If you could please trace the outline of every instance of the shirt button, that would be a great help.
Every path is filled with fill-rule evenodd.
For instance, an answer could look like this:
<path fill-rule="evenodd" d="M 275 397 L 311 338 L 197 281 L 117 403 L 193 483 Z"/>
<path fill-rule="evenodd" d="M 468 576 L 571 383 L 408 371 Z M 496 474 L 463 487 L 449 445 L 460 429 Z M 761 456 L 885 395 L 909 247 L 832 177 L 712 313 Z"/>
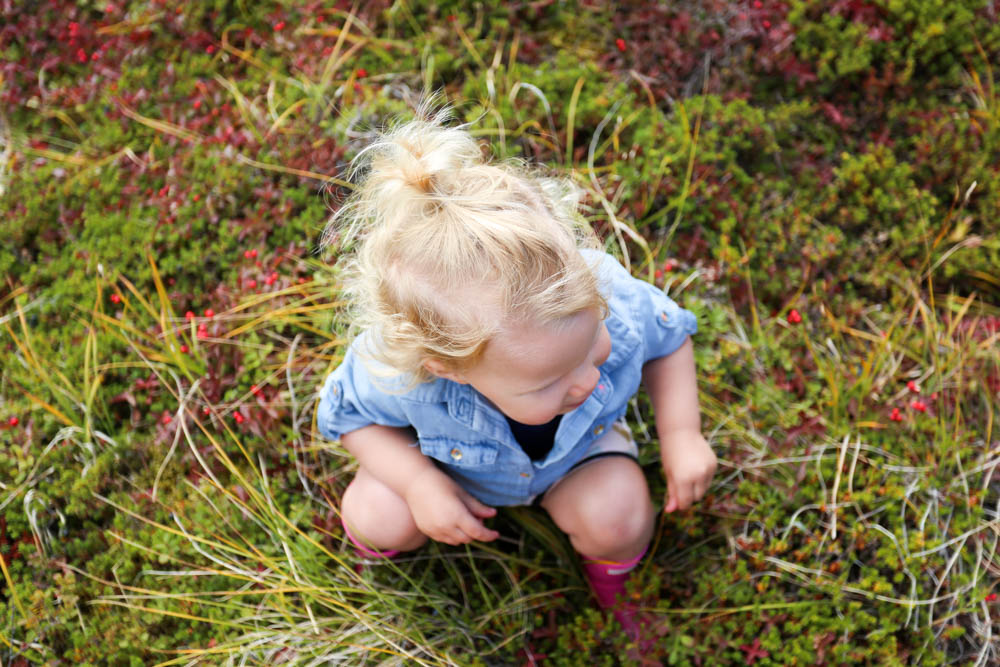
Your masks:
<path fill-rule="evenodd" d="M 450 455 L 454 460 L 458 461 L 462 459 L 462 454 L 461 449 L 455 448 L 450 451 Z"/>
<path fill-rule="evenodd" d="M 519 473 L 521 477 L 526 478 L 530 477 L 530 474 L 526 472 Z"/>
<path fill-rule="evenodd" d="M 593 432 L 595 436 L 598 436 L 602 434 L 604 430 L 604 426 L 603 424 L 599 424 L 594 427 Z"/>

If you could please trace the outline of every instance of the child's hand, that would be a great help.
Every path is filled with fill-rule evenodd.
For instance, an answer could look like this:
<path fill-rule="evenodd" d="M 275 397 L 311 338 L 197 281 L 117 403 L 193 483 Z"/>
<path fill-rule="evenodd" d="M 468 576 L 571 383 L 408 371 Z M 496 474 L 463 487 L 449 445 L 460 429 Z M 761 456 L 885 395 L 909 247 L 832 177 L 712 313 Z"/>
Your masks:
<path fill-rule="evenodd" d="M 422 471 L 410 484 L 406 491 L 405 498 L 418 529 L 432 539 L 452 545 L 469 543 L 474 540 L 491 541 L 499 537 L 499 533 L 484 526 L 482 519 L 494 516 L 497 509 L 482 504 L 437 468 Z"/>
<path fill-rule="evenodd" d="M 661 435 L 661 458 L 667 481 L 667 497 L 664 508 L 664 513 L 688 509 L 692 504 L 703 497 L 709 486 L 717 466 L 716 455 L 700 432 L 679 431 L 671 433 L 665 440 Z"/>

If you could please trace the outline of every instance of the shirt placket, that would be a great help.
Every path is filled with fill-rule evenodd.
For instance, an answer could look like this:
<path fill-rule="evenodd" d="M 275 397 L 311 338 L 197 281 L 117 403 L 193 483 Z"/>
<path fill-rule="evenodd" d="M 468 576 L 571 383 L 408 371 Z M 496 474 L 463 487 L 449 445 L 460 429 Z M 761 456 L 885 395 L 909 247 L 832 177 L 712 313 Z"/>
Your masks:
<path fill-rule="evenodd" d="M 457 385 L 459 395 L 450 411 L 453 417 L 463 423 L 469 428 L 500 444 L 506 451 L 498 456 L 497 463 L 491 471 L 491 478 L 489 482 L 494 484 L 498 482 L 503 492 L 518 497 L 527 497 L 536 478 L 536 472 L 531 460 L 523 451 L 514 438 L 502 414 L 477 392 L 468 385 Z M 461 448 L 456 446 L 455 451 L 461 456 Z M 511 461 L 517 462 L 514 466 L 510 466 Z"/>

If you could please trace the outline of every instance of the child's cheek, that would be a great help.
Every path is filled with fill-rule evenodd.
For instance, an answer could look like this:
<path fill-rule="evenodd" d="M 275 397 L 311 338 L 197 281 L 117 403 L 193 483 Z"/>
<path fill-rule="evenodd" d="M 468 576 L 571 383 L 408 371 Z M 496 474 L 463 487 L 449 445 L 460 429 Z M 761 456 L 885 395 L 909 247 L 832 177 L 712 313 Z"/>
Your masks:
<path fill-rule="evenodd" d="M 599 361 L 596 365 L 601 366 L 610 356 L 612 349 L 612 342 L 606 326 L 603 325 L 602 346 L 602 353 Z"/>

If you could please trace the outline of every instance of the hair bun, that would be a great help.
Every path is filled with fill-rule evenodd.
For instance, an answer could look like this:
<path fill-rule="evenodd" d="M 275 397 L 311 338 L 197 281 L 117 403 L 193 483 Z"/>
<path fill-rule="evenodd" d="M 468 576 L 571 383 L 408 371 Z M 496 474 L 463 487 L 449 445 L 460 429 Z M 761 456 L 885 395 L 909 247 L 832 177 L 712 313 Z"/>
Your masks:
<path fill-rule="evenodd" d="M 433 194 L 441 184 L 441 176 L 462 169 L 484 164 L 482 151 L 479 145 L 462 126 L 447 127 L 443 124 L 451 117 L 450 109 L 442 109 L 431 118 L 412 121 L 392 128 L 370 147 L 371 155 L 368 165 L 368 177 L 382 182 L 398 196 L 397 186 L 402 185 L 419 195 Z M 393 186 L 392 181 L 396 181 L 397 188 Z"/>

